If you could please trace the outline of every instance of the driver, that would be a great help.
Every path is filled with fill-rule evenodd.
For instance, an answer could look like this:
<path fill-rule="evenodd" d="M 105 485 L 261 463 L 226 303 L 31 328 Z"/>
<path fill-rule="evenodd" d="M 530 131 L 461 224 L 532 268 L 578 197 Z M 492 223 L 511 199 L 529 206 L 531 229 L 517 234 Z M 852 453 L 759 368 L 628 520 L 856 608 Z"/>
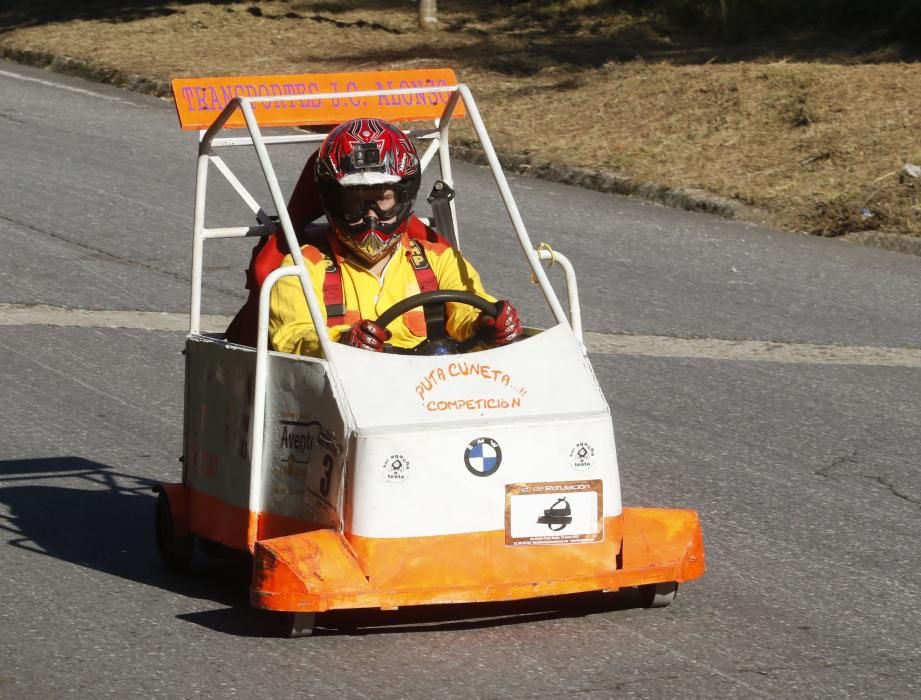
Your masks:
<path fill-rule="evenodd" d="M 494 303 L 496 299 L 485 292 L 476 271 L 461 255 L 436 235 L 423 239 L 409 237 L 407 231 L 422 176 L 417 152 L 407 136 L 395 126 L 379 119 L 356 119 L 345 122 L 331 131 L 319 149 L 314 176 L 329 225 L 323 241 L 300 248 L 332 340 L 358 348 L 381 352 L 385 343 L 411 349 L 426 339 L 426 318 L 422 309 L 410 310 L 384 328 L 372 320 L 401 300 L 421 292 L 438 289 L 469 291 Z M 269 332 L 274 349 L 284 352 L 320 356 L 320 344 L 297 276 L 281 277 L 271 293 Z M 486 343 L 502 347 L 521 336 L 522 326 L 515 308 L 508 301 L 499 301 L 495 319 L 464 303 L 445 303 L 445 328 L 453 340 L 464 341 L 475 334 Z M 293 265 L 290 254 L 282 265 Z"/>

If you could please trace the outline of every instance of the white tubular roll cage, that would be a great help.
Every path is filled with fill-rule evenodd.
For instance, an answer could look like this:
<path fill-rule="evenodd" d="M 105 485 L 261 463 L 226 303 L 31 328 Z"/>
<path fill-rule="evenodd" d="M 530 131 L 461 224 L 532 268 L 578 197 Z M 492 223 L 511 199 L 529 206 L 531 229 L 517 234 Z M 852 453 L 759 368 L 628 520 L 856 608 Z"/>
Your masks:
<path fill-rule="evenodd" d="M 230 100 L 207 130 L 200 132 L 194 214 L 190 334 L 200 334 L 201 304 L 204 240 L 216 238 L 263 237 L 273 234 L 280 226 L 295 265 L 277 269 L 266 277 L 260 289 L 256 362 L 251 430 L 249 511 L 256 513 L 262 512 L 262 470 L 268 348 L 269 297 L 273 287 L 282 277 L 295 275 L 299 278 L 324 356 L 330 358 L 330 339 L 313 286 L 308 274 L 281 189 L 267 150 L 266 145 L 323 141 L 327 133 L 295 134 L 264 137 L 254 113 L 253 103 L 279 102 L 279 97 L 237 97 Z M 457 105 L 461 100 L 484 150 L 502 199 L 532 272 L 532 280 L 538 284 L 557 322 L 571 328 L 577 339 L 582 342 L 581 320 L 575 274 L 569 259 L 544 244 L 533 247 L 473 98 L 466 85 L 455 85 L 343 92 L 311 93 L 284 96 L 284 101 L 349 99 L 438 93 L 451 95 L 432 129 L 407 131 L 412 137 L 430 142 L 419 160 L 423 171 L 438 153 L 442 179 L 453 189 L 453 180 L 449 151 L 449 127 Z M 209 166 L 212 162 L 254 214 L 259 226 L 205 228 L 205 214 Z M 213 153 L 217 147 L 254 146 L 278 217 L 277 224 L 247 190 L 222 158 Z M 565 275 L 570 312 L 567 318 L 541 264 L 541 260 L 559 264 Z M 250 136 L 216 138 L 227 122 L 239 109 Z M 251 550 L 258 536 L 256 521 L 251 521 L 246 534 Z M 329 361 L 326 370 L 333 384 L 338 385 L 335 366 Z M 455 234 L 459 241 L 455 204 L 451 200 L 450 208 Z"/>
<path fill-rule="evenodd" d="M 189 334 L 200 334 L 202 276 L 204 240 L 216 238 L 263 237 L 275 232 L 277 225 L 246 189 L 222 158 L 214 153 L 214 148 L 250 145 L 254 147 L 278 217 L 278 222 L 294 261 L 294 266 L 277 270 L 264 281 L 260 305 L 259 340 L 260 356 L 267 352 L 268 292 L 281 276 L 295 275 L 299 277 L 324 356 L 329 357 L 330 338 L 313 287 L 310 281 L 282 192 L 267 150 L 267 145 L 323 141 L 327 133 L 263 136 L 253 109 L 253 103 L 279 103 L 279 96 L 237 96 L 229 101 L 207 130 L 201 131 L 198 157 L 193 232 L 192 279 Z M 442 179 L 453 188 L 453 180 L 449 151 L 449 129 L 458 101 L 462 102 L 482 147 L 522 249 L 531 269 L 533 281 L 538 284 L 557 322 L 570 327 L 581 343 L 582 329 L 575 275 L 571 264 L 565 256 L 542 244 L 535 250 L 531 242 L 490 139 L 469 88 L 463 84 L 426 87 L 285 95 L 283 100 L 328 100 L 422 95 L 434 93 L 451 95 L 432 129 L 406 131 L 414 138 L 431 141 L 419 160 L 422 171 L 427 167 L 437 151 Z M 260 226 L 205 228 L 205 214 L 209 163 L 215 166 L 253 212 Z M 540 260 L 559 263 L 565 274 L 570 311 L 568 320 Z M 250 136 L 216 138 L 227 122 L 239 109 Z M 456 234 L 458 231 L 455 204 L 452 200 L 450 206 Z"/>

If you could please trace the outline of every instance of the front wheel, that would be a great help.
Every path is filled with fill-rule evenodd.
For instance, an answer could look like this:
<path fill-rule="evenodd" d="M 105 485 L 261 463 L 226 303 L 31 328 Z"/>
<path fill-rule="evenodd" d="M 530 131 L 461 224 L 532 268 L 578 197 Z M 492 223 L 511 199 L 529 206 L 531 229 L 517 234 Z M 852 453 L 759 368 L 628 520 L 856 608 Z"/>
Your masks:
<path fill-rule="evenodd" d="M 282 630 L 283 636 L 294 638 L 311 636 L 313 634 L 316 617 L 316 613 L 309 613 L 287 612 L 281 614 Z"/>
<path fill-rule="evenodd" d="M 676 581 L 643 585 L 638 587 L 640 594 L 642 607 L 649 608 L 660 608 L 667 607 L 676 597 L 678 586 Z"/>
<path fill-rule="evenodd" d="M 190 569 L 194 553 L 195 543 L 192 534 L 178 535 L 175 530 L 174 522 L 171 505 L 167 494 L 162 490 L 158 493 L 156 507 L 156 520 L 155 524 L 157 545 L 161 559 L 167 569 L 177 572 L 185 572 Z"/>

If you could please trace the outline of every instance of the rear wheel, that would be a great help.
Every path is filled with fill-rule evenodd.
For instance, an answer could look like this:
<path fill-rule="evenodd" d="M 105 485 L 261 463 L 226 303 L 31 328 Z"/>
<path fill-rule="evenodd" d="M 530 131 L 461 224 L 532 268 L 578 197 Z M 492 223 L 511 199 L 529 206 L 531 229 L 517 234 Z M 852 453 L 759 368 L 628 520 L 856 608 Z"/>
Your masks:
<path fill-rule="evenodd" d="M 638 587 L 640 594 L 642 607 L 649 608 L 662 608 L 668 606 L 674 599 L 677 593 L 678 585 L 676 581 L 643 585 Z"/>
<path fill-rule="evenodd" d="M 239 550 L 209 539 L 198 536 L 196 538 L 197 548 L 202 552 L 210 559 L 217 562 L 242 562 L 251 560 L 251 556 L 248 550 Z"/>
<path fill-rule="evenodd" d="M 190 569 L 194 553 L 195 545 L 194 538 L 191 534 L 179 535 L 175 532 L 174 520 L 168 496 L 164 491 L 160 491 L 157 496 L 156 511 L 156 537 L 158 550 L 162 561 L 169 570 L 179 572 L 185 572 Z"/>

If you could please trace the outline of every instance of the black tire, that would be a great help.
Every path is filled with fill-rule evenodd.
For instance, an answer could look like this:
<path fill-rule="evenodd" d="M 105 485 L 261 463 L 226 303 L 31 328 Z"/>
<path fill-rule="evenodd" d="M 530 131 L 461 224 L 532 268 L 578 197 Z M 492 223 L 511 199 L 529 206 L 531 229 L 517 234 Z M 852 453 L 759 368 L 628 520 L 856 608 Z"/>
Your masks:
<path fill-rule="evenodd" d="M 677 593 L 678 585 L 676 581 L 643 585 L 638 587 L 641 600 L 641 606 L 645 608 L 660 608 L 667 607 L 674 599 Z"/>
<path fill-rule="evenodd" d="M 218 562 L 242 562 L 251 560 L 251 554 L 247 551 L 239 550 L 202 537 L 197 537 L 196 542 L 197 548 L 211 560 Z"/>
<path fill-rule="evenodd" d="M 161 490 L 157 495 L 155 528 L 158 551 L 164 566 L 171 571 L 180 572 L 187 572 L 191 567 L 195 546 L 195 541 L 193 535 L 176 535 L 171 507 L 168 496 Z"/>
<path fill-rule="evenodd" d="M 304 613 L 286 612 L 280 613 L 282 628 L 282 635 L 289 638 L 307 637 L 313 634 L 316 617 L 316 613 Z"/>

